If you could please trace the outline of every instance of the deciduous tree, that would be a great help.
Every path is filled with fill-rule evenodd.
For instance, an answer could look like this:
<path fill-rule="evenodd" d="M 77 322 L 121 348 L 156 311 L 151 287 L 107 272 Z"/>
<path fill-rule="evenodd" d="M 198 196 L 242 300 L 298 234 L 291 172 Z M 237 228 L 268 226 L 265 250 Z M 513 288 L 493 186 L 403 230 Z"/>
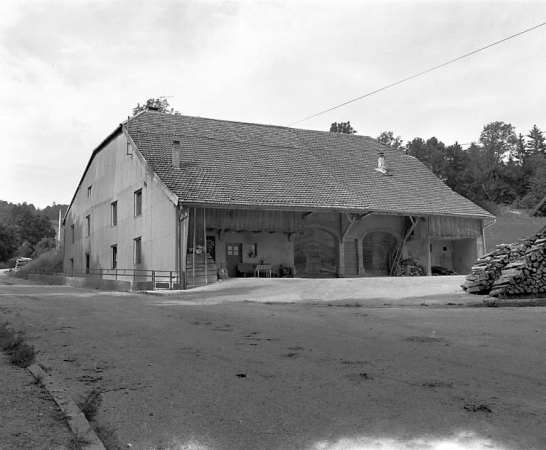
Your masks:
<path fill-rule="evenodd" d="M 377 140 L 396 149 L 401 149 L 403 146 L 403 141 L 399 135 L 395 137 L 392 131 L 385 131 L 380 134 L 377 138 Z"/>
<path fill-rule="evenodd" d="M 169 114 L 180 115 L 180 113 L 170 106 L 169 102 L 164 98 L 149 98 L 144 105 L 139 103 L 133 109 L 133 116 L 139 113 L 139 112 L 148 110 L 150 108 L 156 108 L 160 112 Z"/>
<path fill-rule="evenodd" d="M 350 121 L 346 122 L 342 122 L 338 123 L 336 122 L 332 123 L 329 131 L 332 132 L 347 134 L 356 134 L 357 132 L 358 131 L 354 130 L 350 123 Z"/>

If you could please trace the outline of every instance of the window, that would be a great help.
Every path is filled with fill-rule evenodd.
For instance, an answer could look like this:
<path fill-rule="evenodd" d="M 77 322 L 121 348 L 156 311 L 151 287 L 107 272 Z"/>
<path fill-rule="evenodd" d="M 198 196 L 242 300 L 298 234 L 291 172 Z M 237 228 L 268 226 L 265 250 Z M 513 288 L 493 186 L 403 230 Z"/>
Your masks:
<path fill-rule="evenodd" d="M 90 215 L 86 216 L 86 236 L 88 237 L 90 236 L 91 228 L 91 222 Z"/>
<path fill-rule="evenodd" d="M 111 247 L 112 251 L 112 265 L 111 263 L 112 269 L 116 269 L 117 267 L 117 260 L 118 254 L 117 249 L 117 245 L 114 245 Z"/>
<path fill-rule="evenodd" d="M 134 193 L 134 213 L 135 217 L 141 216 L 142 214 L 142 190 L 140 189 Z"/>
<path fill-rule="evenodd" d="M 85 265 L 86 273 L 89 273 L 90 269 L 90 255 L 91 254 L 87 253 L 85 255 Z"/>
<path fill-rule="evenodd" d="M 74 258 L 70 258 L 70 276 L 74 276 Z"/>
<path fill-rule="evenodd" d="M 87 189 L 87 197 L 91 197 L 92 193 L 92 186 L 89 186 Z"/>
<path fill-rule="evenodd" d="M 111 204 L 111 225 L 113 226 L 117 226 L 117 201 Z"/>
<path fill-rule="evenodd" d="M 141 244 L 141 237 L 134 239 L 134 264 L 141 264 L 142 251 Z"/>
<path fill-rule="evenodd" d="M 71 226 L 71 242 L 74 243 L 75 241 L 75 226 L 73 223 Z"/>
<path fill-rule="evenodd" d="M 248 257 L 251 258 L 255 258 L 258 256 L 257 249 L 257 244 L 254 243 L 249 245 Z"/>

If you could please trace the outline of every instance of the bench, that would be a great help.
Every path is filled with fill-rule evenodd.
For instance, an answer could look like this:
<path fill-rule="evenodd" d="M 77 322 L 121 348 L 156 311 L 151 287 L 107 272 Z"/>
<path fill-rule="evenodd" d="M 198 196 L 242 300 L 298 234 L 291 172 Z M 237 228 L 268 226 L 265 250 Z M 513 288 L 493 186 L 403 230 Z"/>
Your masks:
<path fill-rule="evenodd" d="M 253 275 L 254 273 L 255 267 L 254 269 L 254 264 L 248 263 L 241 263 L 237 265 L 237 269 L 239 273 L 245 277 L 248 275 Z"/>

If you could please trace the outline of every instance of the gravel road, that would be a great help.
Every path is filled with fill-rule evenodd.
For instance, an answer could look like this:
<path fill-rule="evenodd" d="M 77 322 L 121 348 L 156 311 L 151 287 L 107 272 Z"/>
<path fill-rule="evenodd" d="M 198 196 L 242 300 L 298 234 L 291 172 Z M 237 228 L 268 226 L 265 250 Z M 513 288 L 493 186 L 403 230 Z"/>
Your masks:
<path fill-rule="evenodd" d="M 354 302 L 317 304 L 234 301 L 228 289 L 225 302 L 185 297 L 101 293 L 58 286 L 41 286 L 0 276 L 0 312 L 2 319 L 26 331 L 39 352 L 39 361 L 66 386 L 74 399 L 96 387 L 104 394 L 98 420 L 112 425 L 125 447 L 140 450 L 292 450 L 421 449 L 546 449 L 546 338 L 546 308 L 473 308 L 445 305 L 445 301 L 430 302 L 431 306 L 357 307 Z M 246 300 L 253 300 L 249 290 Z"/>

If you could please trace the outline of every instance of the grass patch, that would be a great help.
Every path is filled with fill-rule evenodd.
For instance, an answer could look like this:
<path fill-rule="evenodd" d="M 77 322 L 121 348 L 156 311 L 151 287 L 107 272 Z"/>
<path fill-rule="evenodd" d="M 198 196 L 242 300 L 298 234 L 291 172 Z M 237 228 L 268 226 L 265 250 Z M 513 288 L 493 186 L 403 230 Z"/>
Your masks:
<path fill-rule="evenodd" d="M 94 420 L 98 412 L 102 399 L 100 391 L 98 389 L 94 389 L 82 399 L 78 404 L 78 406 L 88 421 L 91 422 Z"/>
<path fill-rule="evenodd" d="M 15 331 L 10 327 L 8 323 L 0 324 L 0 348 L 8 354 L 11 363 L 19 367 L 25 368 L 31 365 L 35 360 L 36 352 L 33 346 L 26 343 L 23 334 Z"/>
<path fill-rule="evenodd" d="M 529 211 L 519 209 L 506 206 L 498 206 L 495 212 L 497 219 L 495 223 L 489 227 L 485 229 L 485 239 L 488 252 L 495 248 L 495 246 L 503 243 L 508 244 L 512 243 L 522 238 L 536 234 L 540 229 L 546 225 L 546 217 L 541 217 L 537 218 L 529 216 Z"/>
<path fill-rule="evenodd" d="M 93 389 L 84 397 L 78 402 L 78 406 L 107 450 L 121 450 L 122 446 L 113 427 L 104 423 L 100 423 L 96 420 L 102 400 L 101 392 L 97 389 Z"/>

